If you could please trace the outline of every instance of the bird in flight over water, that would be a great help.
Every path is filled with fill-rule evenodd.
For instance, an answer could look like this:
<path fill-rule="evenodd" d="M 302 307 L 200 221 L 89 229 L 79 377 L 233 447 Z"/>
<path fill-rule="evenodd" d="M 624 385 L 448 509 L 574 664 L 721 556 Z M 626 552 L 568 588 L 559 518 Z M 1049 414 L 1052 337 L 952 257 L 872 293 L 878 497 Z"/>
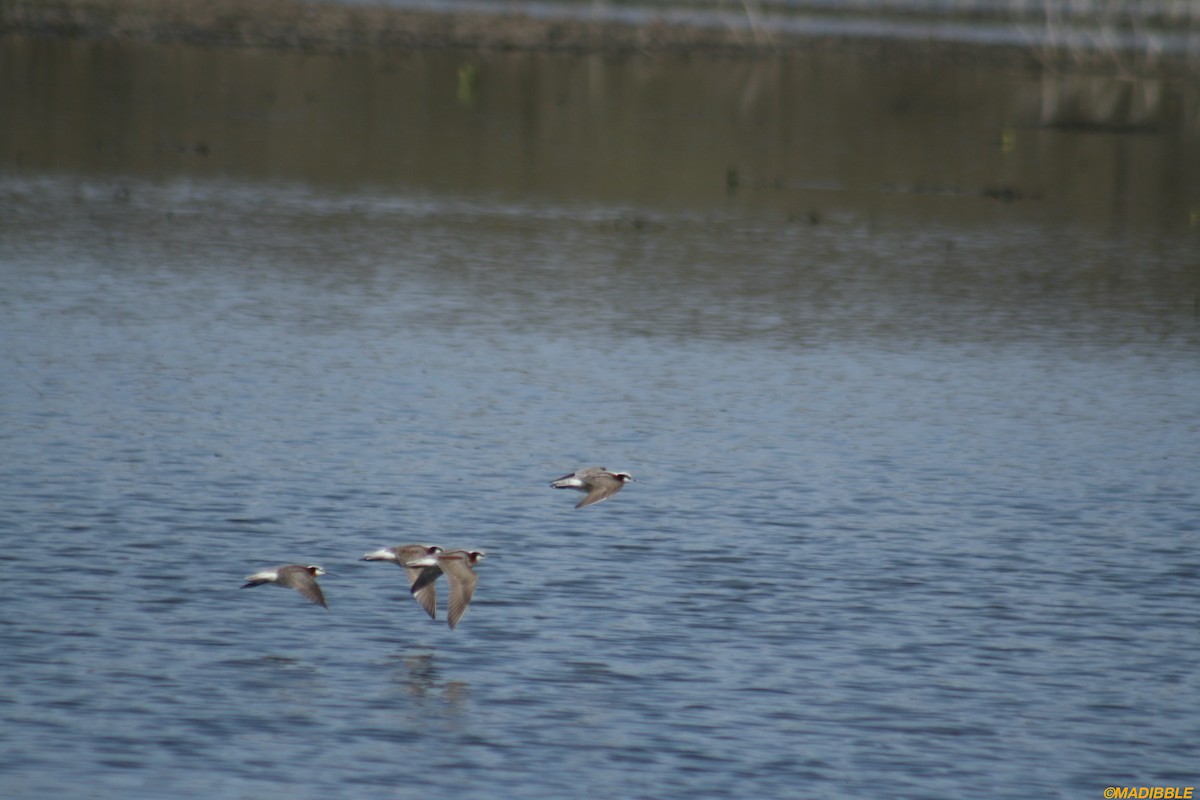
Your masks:
<path fill-rule="evenodd" d="M 430 617 L 436 619 L 436 592 L 435 581 L 442 573 L 441 567 L 435 563 L 428 566 L 409 566 L 409 562 L 444 552 L 442 547 L 434 545 L 408 544 L 379 550 L 365 555 L 359 560 L 370 561 L 391 561 L 404 569 L 410 585 L 410 592 L 414 598 Z"/>
<path fill-rule="evenodd" d="M 586 492 L 586 496 L 574 507 L 581 508 L 606 500 L 634 479 L 629 473 L 609 471 L 602 467 L 587 467 L 552 481 L 550 486 L 557 489 L 573 489 Z"/>
<path fill-rule="evenodd" d="M 454 629 L 471 602 L 478 580 L 474 567 L 487 556 L 485 552 L 474 550 L 449 550 L 430 554 L 405 564 L 405 568 L 421 568 L 438 567 L 445 576 L 449 585 L 450 594 L 447 619 L 450 628 Z"/>
<path fill-rule="evenodd" d="M 313 603 L 328 608 L 322 590 L 314 578 L 327 573 L 322 567 L 314 565 L 305 566 L 293 564 L 260 571 L 245 578 L 247 582 L 240 588 L 248 588 L 269 583 L 282 587 L 294 589 Z"/>

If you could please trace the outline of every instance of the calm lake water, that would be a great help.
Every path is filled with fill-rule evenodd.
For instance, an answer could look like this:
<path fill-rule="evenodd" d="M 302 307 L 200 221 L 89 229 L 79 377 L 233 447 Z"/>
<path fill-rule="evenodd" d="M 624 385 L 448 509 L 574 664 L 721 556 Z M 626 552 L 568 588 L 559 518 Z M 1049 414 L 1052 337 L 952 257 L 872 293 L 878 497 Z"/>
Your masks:
<path fill-rule="evenodd" d="M 1126 126 L 1056 125 L 1053 86 L 1077 99 L 1105 88 L 1018 71 L 933 65 L 842 56 L 757 62 L 432 54 L 336 56 L 8 41 L 0 84 L 7 120 L 0 134 L 0 539 L 7 594 L 0 613 L 0 795 L 25 798 L 459 797 L 464 798 L 1101 797 L 1104 786 L 1200 784 L 1200 239 L 1195 90 L 1169 85 Z M 357 561 L 367 550 L 414 541 L 487 549 L 475 601 L 455 632 L 424 617 L 394 566 Z M 629 470 L 641 481 L 584 511 L 547 482 L 586 463 Z M 242 575 L 292 561 L 325 565 L 328 612 L 274 586 L 241 591 Z"/>

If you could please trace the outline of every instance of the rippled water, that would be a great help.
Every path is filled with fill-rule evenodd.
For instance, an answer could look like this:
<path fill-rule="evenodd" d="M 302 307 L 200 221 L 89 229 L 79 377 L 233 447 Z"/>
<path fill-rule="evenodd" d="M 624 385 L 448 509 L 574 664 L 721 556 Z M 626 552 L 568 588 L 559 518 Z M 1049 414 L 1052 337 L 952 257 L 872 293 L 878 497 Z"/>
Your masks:
<path fill-rule="evenodd" d="M 21 798 L 466 797 L 1099 797 L 1105 786 L 1197 783 L 1200 533 L 1200 285 L 1188 125 L 1136 132 L 1017 132 L 1016 163 L 994 145 L 1014 113 L 997 111 L 977 74 L 923 96 L 928 69 L 836 71 L 875 96 L 849 108 L 770 98 L 834 98 L 837 82 L 799 65 L 741 76 L 778 75 L 761 94 L 709 87 L 681 65 L 488 59 L 479 98 L 454 95 L 455 55 L 378 64 L 370 60 L 36 45 L 27 53 L 37 73 L 0 80 L 0 94 L 27 120 L 0 135 L 0 553 L 7 585 L 0 624 L 0 794 Z M 368 550 L 413 541 L 487 549 L 475 601 L 455 632 L 424 617 L 393 566 L 356 560 Z M 547 481 L 586 463 L 630 470 L 639 480 L 608 502 L 580 511 Z M 328 612 L 276 587 L 241 590 L 242 575 L 288 561 L 324 564 Z M 246 71 L 230 97 L 209 94 L 202 76 Z M 96 87 L 137 86 L 108 117 Z M 184 96 L 187 113 L 143 118 L 159 111 Z M 513 95 L 551 75 L 561 87 Z M 1015 186 L 1011 203 L 978 191 Z M 176 84 L 162 63 L 189 65 Z"/>
<path fill-rule="evenodd" d="M 1190 305 L 1133 286 L 1125 309 L 1041 277 L 1015 291 L 964 252 L 951 262 L 967 274 L 949 295 L 880 288 L 873 251 L 933 260 L 945 243 L 897 231 L 859 238 L 852 223 L 788 240 L 796 275 L 766 265 L 783 242 L 762 238 L 753 216 L 656 216 L 657 232 L 633 229 L 609 208 L 485 206 L 454 197 L 336 196 L 304 189 L 203 182 L 110 185 L 72 179 L 6 180 L 3 273 L 4 554 L 2 784 L 14 796 L 194 797 L 383 796 L 447 792 L 466 797 L 903 796 L 1089 795 L 1112 783 L 1195 782 L 1198 629 L 1197 328 Z M 356 561 L 368 549 L 415 540 L 488 549 L 476 601 L 456 632 L 423 618 L 392 566 Z M 546 481 L 592 461 L 631 470 L 642 481 L 582 512 Z M 242 574 L 290 560 L 325 564 L 329 612 L 273 587 L 239 591 Z M 722 279 L 727 240 L 745 248 L 746 282 Z M 1170 282 L 1172 260 L 1112 242 L 1141 253 L 1143 275 Z M 1035 274 L 1059 261 L 1042 238 L 1025 250 Z M 824 235 L 844 243 L 832 264 Z"/>

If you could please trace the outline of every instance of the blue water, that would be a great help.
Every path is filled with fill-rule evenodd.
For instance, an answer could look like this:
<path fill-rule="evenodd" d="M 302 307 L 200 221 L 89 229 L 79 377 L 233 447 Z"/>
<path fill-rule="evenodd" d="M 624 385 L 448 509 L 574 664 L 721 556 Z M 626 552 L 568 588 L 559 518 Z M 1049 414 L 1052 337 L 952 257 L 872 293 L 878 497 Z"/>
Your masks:
<path fill-rule="evenodd" d="M 1197 277 L 1188 237 L 1101 237 L 1012 214 L 996 229 L 889 225 L 847 214 L 818 226 L 770 224 L 748 211 L 669 212 L 580 204 L 527 205 L 509 198 L 382 191 L 349 193 L 221 180 L 116 180 L 65 175 L 0 179 L 0 420 L 0 537 L 6 589 L 0 620 L 0 795 L 25 798 L 494 797 L 1098 797 L 1107 785 L 1197 784 L 1200 634 L 1200 333 L 1190 293 Z M 487 549 L 475 601 L 455 632 L 424 617 L 392 565 L 357 561 L 367 550 L 414 541 Z M 274 586 L 241 591 L 242 575 L 291 561 L 324 565 L 328 612 Z M 584 511 L 547 481 L 591 463 L 629 470 L 640 481 Z"/>

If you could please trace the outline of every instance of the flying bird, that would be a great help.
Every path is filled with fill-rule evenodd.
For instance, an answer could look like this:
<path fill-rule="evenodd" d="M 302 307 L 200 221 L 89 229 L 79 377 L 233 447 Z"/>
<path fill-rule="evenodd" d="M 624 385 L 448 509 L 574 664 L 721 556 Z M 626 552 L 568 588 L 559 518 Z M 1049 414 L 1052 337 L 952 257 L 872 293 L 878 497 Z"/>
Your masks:
<path fill-rule="evenodd" d="M 282 587 L 294 589 L 313 603 L 328 608 L 321 589 L 314 578 L 327 573 L 321 566 L 285 565 L 261 571 L 244 578 L 247 582 L 240 588 L 248 588 L 269 583 Z"/>
<path fill-rule="evenodd" d="M 550 486 L 557 489 L 573 489 L 587 493 L 585 497 L 576 504 L 575 508 L 582 508 L 606 500 L 620 490 L 627 483 L 635 480 L 629 473 L 609 471 L 602 467 L 587 467 L 552 481 Z"/>
<path fill-rule="evenodd" d="M 449 585 L 450 593 L 447 618 L 450 629 L 454 629 L 471 602 L 478 580 L 474 568 L 487 554 L 481 551 L 469 550 L 452 550 L 429 554 L 405 564 L 406 568 L 425 568 L 438 567 L 445 576 Z M 430 581 L 437 579 L 435 575 Z"/>
<path fill-rule="evenodd" d="M 406 544 L 365 554 L 360 560 L 369 561 L 390 561 L 404 569 L 410 585 L 410 593 L 431 618 L 436 619 L 436 591 L 435 582 L 438 576 L 442 574 L 442 569 L 436 562 L 426 566 L 409 566 L 409 562 L 444 552 L 440 545 Z"/>

